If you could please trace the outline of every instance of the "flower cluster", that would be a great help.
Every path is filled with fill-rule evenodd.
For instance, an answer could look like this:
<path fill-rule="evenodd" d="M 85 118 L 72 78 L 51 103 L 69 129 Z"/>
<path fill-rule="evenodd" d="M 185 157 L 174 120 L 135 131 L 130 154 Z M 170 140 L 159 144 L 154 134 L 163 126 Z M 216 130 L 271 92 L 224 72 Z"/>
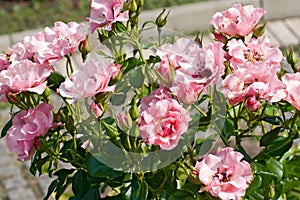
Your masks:
<path fill-rule="evenodd" d="M 284 70 L 281 66 L 285 59 L 279 47 L 273 47 L 269 39 L 264 33 L 265 24 L 261 22 L 266 10 L 249 5 L 234 4 L 229 10 L 216 13 L 212 18 L 214 41 L 204 46 L 200 38 L 176 37 L 171 40 L 162 33 L 169 15 L 163 10 L 155 20 L 146 23 L 140 28 L 138 19 L 144 0 L 91 0 L 91 14 L 87 19 L 89 28 L 84 28 L 84 24 L 56 22 L 54 26 L 32 36 L 27 36 L 20 42 L 10 47 L 5 54 L 0 54 L 0 94 L 11 106 L 11 119 L 4 127 L 0 137 L 6 136 L 9 150 L 17 154 L 20 161 L 31 160 L 30 170 L 33 174 L 46 172 L 51 176 L 59 176 L 51 183 L 46 199 L 54 192 L 57 200 L 72 183 L 73 199 L 98 199 L 107 197 L 111 199 L 211 199 L 237 200 L 242 199 L 278 199 L 281 195 L 293 198 L 292 187 L 300 182 L 298 170 L 299 154 L 295 140 L 299 138 L 300 110 L 300 74 L 297 67 L 298 60 L 293 51 L 288 53 L 287 60 L 294 72 Z M 158 40 L 143 41 L 142 32 L 154 27 L 158 32 Z M 100 47 L 91 52 L 87 31 L 98 36 Z M 248 148 L 244 145 L 249 138 L 261 146 Z M 71 56 L 81 56 L 74 68 Z M 70 169 L 60 168 L 60 162 L 69 163 Z M 66 62 L 66 73 L 62 73 L 60 64 Z M 290 185 L 283 188 L 282 183 Z M 103 194 L 104 189 L 111 192 Z"/>

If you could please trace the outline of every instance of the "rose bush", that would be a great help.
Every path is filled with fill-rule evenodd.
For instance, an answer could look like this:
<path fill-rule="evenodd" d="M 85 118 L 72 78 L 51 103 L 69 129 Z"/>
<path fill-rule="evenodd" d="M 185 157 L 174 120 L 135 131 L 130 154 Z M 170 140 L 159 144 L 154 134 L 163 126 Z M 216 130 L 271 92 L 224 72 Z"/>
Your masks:
<path fill-rule="evenodd" d="M 82 23 L 71 22 L 67 24 L 60 22 L 32 36 L 27 36 L 20 42 L 11 46 L 6 52 L 0 55 L 0 96 L 11 105 L 11 118 L 3 128 L 0 136 L 6 138 L 9 150 L 16 153 L 20 161 L 31 160 L 29 171 L 34 175 L 46 174 L 55 178 L 49 187 L 45 200 L 52 196 L 60 200 L 66 191 L 72 192 L 70 199 L 220 199 L 229 200 L 248 199 L 299 199 L 299 158 L 300 94 L 298 90 L 300 80 L 296 53 L 290 49 L 285 56 L 279 47 L 273 47 L 264 32 L 265 25 L 261 19 L 266 10 L 249 5 L 235 4 L 227 10 L 216 13 L 209 22 L 214 26 L 213 34 L 215 41 L 203 46 L 201 37 L 176 37 L 164 36 L 164 27 L 167 23 L 169 13 L 164 10 L 152 21 L 139 25 L 139 18 L 144 0 L 91 0 L 91 15 L 87 18 L 88 28 Z M 147 40 L 142 33 L 152 28 L 157 30 L 158 35 Z M 90 34 L 96 34 L 100 44 L 93 49 L 88 39 Z M 66 62 L 65 71 L 61 67 L 62 62 Z"/>

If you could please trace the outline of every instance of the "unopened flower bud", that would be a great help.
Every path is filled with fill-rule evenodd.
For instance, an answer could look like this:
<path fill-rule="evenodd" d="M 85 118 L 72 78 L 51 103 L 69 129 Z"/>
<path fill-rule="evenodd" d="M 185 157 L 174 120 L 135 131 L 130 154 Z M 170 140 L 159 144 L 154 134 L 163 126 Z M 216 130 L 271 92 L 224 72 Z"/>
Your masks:
<path fill-rule="evenodd" d="M 213 35 L 214 33 L 215 40 L 225 44 L 226 42 L 227 44 L 228 39 L 227 38 L 224 34 L 220 33 L 218 33 L 214 32 Z"/>
<path fill-rule="evenodd" d="M 156 19 L 155 24 L 160 28 L 166 25 L 168 16 L 169 16 L 170 10 L 164 18 L 163 16 L 166 10 L 164 8 L 163 10 Z"/>
<path fill-rule="evenodd" d="M 136 0 L 132 0 L 128 2 L 129 6 L 128 4 L 128 10 L 132 13 L 136 12 L 138 8 L 138 6 Z"/>
<path fill-rule="evenodd" d="M 120 113 L 117 117 L 117 123 L 119 128 L 124 131 L 129 131 L 127 130 L 131 129 L 132 125 L 132 120 L 128 113 Z"/>
<path fill-rule="evenodd" d="M 82 59 L 85 60 L 87 55 L 87 54 L 91 52 L 91 46 L 88 39 L 88 35 L 85 40 L 80 43 L 79 47 L 79 51 L 80 51 L 82 55 Z"/>
<path fill-rule="evenodd" d="M 298 72 L 298 65 L 297 65 L 299 58 L 298 60 L 298 56 L 293 50 L 292 48 L 291 50 L 287 52 L 287 61 L 292 67 L 294 71 L 294 72 Z"/>
<path fill-rule="evenodd" d="M 144 6 L 144 0 L 136 0 L 139 8 Z"/>
<path fill-rule="evenodd" d="M 261 105 L 259 101 L 257 100 L 255 96 L 252 96 L 248 97 L 245 101 L 245 105 L 249 111 L 253 112 L 257 111 L 260 107 Z"/>
<path fill-rule="evenodd" d="M 131 106 L 129 111 L 130 117 L 131 115 L 132 120 L 134 120 L 134 121 L 139 118 L 140 115 L 137 105 L 135 97 L 132 101 Z"/>
<path fill-rule="evenodd" d="M 263 24 L 263 25 L 256 28 L 253 32 L 253 36 L 256 38 L 260 37 L 261 36 L 265 33 L 266 23 Z"/>
<path fill-rule="evenodd" d="M 96 117 L 101 117 L 103 114 L 103 110 L 102 106 L 93 102 L 91 106 L 94 114 L 95 114 Z"/>

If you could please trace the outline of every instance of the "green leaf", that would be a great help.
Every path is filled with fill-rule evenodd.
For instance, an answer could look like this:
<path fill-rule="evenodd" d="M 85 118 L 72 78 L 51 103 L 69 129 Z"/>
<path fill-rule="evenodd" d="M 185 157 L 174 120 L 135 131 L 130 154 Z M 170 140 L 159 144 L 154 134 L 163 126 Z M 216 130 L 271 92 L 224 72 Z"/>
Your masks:
<path fill-rule="evenodd" d="M 84 197 L 87 193 L 90 188 L 90 183 L 86 176 L 88 176 L 86 172 L 82 170 L 78 170 L 74 176 L 72 183 L 72 190 L 75 196 L 78 197 Z"/>
<path fill-rule="evenodd" d="M 127 97 L 125 93 L 116 93 L 111 96 L 111 101 L 112 105 L 117 106 L 119 106 L 125 103 L 126 97 Z"/>
<path fill-rule="evenodd" d="M 141 65 L 143 62 L 138 59 L 134 57 L 130 57 L 132 58 L 128 58 L 126 61 L 127 66 L 126 69 L 125 69 L 123 74 L 125 74 L 130 71 L 137 66 Z"/>
<path fill-rule="evenodd" d="M 262 118 L 262 120 L 274 125 L 281 125 L 283 124 L 283 120 L 278 116 L 269 116 Z"/>
<path fill-rule="evenodd" d="M 275 159 L 271 157 L 267 162 L 266 165 L 268 170 L 273 173 L 277 175 L 278 178 L 281 178 L 283 174 L 283 167 L 281 163 Z"/>
<path fill-rule="evenodd" d="M 129 80 L 130 85 L 134 88 L 141 88 L 143 86 L 145 77 L 143 72 L 141 68 L 137 68 L 139 69 L 133 70 L 130 71 Z"/>
<path fill-rule="evenodd" d="M 12 128 L 12 122 L 13 118 L 11 118 L 6 124 L 3 128 L 1 132 L 1 137 L 0 138 L 2 138 L 6 136 L 7 132 L 10 128 L 11 126 Z"/>
<path fill-rule="evenodd" d="M 59 72 L 55 72 L 51 74 L 47 79 L 47 86 L 54 91 L 56 91 L 56 89 L 60 87 L 61 83 L 65 81 L 65 79 L 63 75 L 62 76 Z"/>
<path fill-rule="evenodd" d="M 130 199 L 141 200 L 142 200 L 146 199 L 148 187 L 144 180 L 138 180 L 138 179 L 134 174 L 132 180 L 131 186 L 132 185 L 130 197 Z"/>
<path fill-rule="evenodd" d="M 179 167 L 178 169 L 177 167 L 176 174 L 177 179 L 181 180 L 185 180 L 189 178 L 189 174 L 187 174 L 187 171 L 181 167 Z"/>
<path fill-rule="evenodd" d="M 267 146 L 273 143 L 275 139 L 276 140 L 278 138 L 278 134 L 279 134 L 282 128 L 280 127 L 278 127 L 270 131 L 263 135 L 261 139 L 260 140 L 260 146 Z"/>
<path fill-rule="evenodd" d="M 45 195 L 44 200 L 50 199 L 49 198 L 54 191 L 58 185 L 58 183 L 59 183 L 57 179 L 56 179 L 52 181 L 48 188 L 48 190 L 46 196 Z"/>
<path fill-rule="evenodd" d="M 117 171 L 107 166 L 100 162 L 101 158 L 100 160 L 101 155 L 99 154 L 94 154 L 88 158 L 87 163 L 87 171 L 91 176 L 101 178 L 115 178 L 121 176 L 122 176 L 123 172 L 119 171 Z"/>
<path fill-rule="evenodd" d="M 276 143 L 274 144 L 272 144 L 263 149 L 256 158 L 259 159 L 263 159 L 267 156 L 273 156 L 271 157 L 278 156 L 282 156 L 291 148 L 293 144 L 293 140 L 290 138 L 280 137 L 279 136 L 277 140 L 276 138 Z"/>
<path fill-rule="evenodd" d="M 254 192 L 259 189 L 262 183 L 262 177 L 259 175 L 255 175 L 255 176 L 248 188 L 247 187 L 246 195 L 250 195 Z"/>

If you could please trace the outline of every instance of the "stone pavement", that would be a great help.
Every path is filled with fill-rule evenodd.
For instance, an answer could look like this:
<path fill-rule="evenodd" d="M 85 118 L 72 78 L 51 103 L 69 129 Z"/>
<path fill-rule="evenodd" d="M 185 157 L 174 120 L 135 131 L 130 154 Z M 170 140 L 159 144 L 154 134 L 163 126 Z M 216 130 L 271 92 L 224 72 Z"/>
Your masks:
<path fill-rule="evenodd" d="M 43 198 L 51 181 L 47 176 L 35 177 L 28 172 L 29 162 L 22 163 L 17 161 L 15 154 L 8 152 L 5 141 L 6 140 L 0 139 L 0 200 L 39 200 Z M 267 28 L 266 33 L 271 39 L 272 44 L 286 47 L 290 45 L 300 45 L 300 15 L 298 7 L 296 4 L 299 4 L 298 0 L 266 0 L 262 1 L 256 0 L 241 0 L 237 2 L 251 3 L 257 5 L 263 5 L 268 12 L 266 17 L 267 23 Z M 167 28 L 169 29 L 187 32 L 205 31 L 209 29 L 209 20 L 214 12 L 227 9 L 232 3 L 237 1 L 226 0 L 220 1 L 214 3 L 213 1 L 182 6 L 173 8 L 169 18 L 169 22 Z M 36 29 L 13 34 L 11 35 L 0 35 L 0 50 L 5 50 L 14 43 L 18 42 L 26 35 L 33 35 L 42 29 Z M 153 17 L 157 15 L 161 10 L 157 10 L 145 12 L 141 17 L 141 21 L 153 20 Z M 8 110 L 4 110 L 0 112 L 0 131 L 8 119 Z M 208 43 L 212 40 L 210 36 L 204 37 L 204 43 Z M 75 61 L 80 62 L 76 57 Z M 95 43 L 95 38 L 91 40 Z"/>

